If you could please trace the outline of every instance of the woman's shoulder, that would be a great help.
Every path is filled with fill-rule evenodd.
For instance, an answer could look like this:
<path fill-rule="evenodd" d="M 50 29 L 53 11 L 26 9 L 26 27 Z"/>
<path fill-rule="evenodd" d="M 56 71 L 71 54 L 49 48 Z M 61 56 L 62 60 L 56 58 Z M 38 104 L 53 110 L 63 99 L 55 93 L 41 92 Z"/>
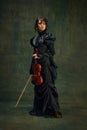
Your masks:
<path fill-rule="evenodd" d="M 56 39 L 56 37 L 51 33 L 47 32 L 45 35 L 45 40 L 50 40 L 55 41 Z"/>

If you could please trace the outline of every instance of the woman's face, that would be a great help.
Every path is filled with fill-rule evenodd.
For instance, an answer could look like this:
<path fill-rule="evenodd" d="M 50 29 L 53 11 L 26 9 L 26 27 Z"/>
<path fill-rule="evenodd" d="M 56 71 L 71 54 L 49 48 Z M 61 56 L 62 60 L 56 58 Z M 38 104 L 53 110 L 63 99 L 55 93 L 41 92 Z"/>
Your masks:
<path fill-rule="evenodd" d="M 43 20 L 38 20 L 37 26 L 39 31 L 41 32 L 45 30 L 46 30 L 47 26 L 45 21 Z"/>

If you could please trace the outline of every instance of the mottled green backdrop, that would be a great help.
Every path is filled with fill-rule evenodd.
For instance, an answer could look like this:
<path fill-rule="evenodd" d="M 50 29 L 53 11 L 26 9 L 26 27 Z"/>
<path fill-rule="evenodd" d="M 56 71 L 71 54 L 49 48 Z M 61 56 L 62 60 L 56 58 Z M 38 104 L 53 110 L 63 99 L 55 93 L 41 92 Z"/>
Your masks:
<path fill-rule="evenodd" d="M 86 124 L 87 116 L 87 1 L 85 0 L 1 0 L 0 3 L 0 126 L 1 130 L 29 130 L 37 129 L 40 130 L 59 130 L 75 130 L 86 130 L 87 128 Z M 13 108 L 29 76 L 29 70 L 31 59 L 32 53 L 32 49 L 30 45 L 29 46 L 29 41 L 32 36 L 36 34 L 34 29 L 34 25 L 35 19 L 39 16 L 45 16 L 48 20 L 48 26 L 49 24 L 48 30 L 53 33 L 56 37 L 55 49 L 56 51 L 55 60 L 58 66 L 59 66 L 58 71 L 58 77 L 56 81 L 56 86 L 58 90 L 59 94 L 59 99 L 62 113 L 64 118 L 61 121 L 53 119 L 47 118 L 49 119 L 44 119 L 41 117 L 32 117 L 28 115 L 28 111 L 32 108 L 33 98 L 33 86 L 30 82 L 17 108 Z"/>

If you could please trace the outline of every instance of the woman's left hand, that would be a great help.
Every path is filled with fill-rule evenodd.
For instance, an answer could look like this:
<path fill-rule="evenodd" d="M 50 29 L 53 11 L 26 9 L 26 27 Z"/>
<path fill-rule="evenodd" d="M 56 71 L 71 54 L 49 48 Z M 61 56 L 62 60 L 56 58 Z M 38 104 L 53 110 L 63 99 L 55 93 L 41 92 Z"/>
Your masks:
<path fill-rule="evenodd" d="M 39 58 L 37 54 L 35 53 L 34 52 L 33 56 L 36 60 L 37 59 Z"/>

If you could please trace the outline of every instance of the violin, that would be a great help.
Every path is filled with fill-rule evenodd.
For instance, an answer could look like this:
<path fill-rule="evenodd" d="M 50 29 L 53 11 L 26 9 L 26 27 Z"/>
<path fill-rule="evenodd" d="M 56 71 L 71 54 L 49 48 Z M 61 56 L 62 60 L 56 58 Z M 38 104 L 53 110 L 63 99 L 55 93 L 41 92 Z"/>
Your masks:
<path fill-rule="evenodd" d="M 34 63 L 32 65 L 32 70 L 33 72 L 32 79 L 31 79 L 33 84 L 36 85 L 41 85 L 43 83 L 43 79 L 41 75 L 41 67 L 42 67 L 40 63 L 38 63 L 37 59 L 34 58 Z M 35 51 L 36 55 L 38 53 L 38 49 L 36 47 Z"/>

